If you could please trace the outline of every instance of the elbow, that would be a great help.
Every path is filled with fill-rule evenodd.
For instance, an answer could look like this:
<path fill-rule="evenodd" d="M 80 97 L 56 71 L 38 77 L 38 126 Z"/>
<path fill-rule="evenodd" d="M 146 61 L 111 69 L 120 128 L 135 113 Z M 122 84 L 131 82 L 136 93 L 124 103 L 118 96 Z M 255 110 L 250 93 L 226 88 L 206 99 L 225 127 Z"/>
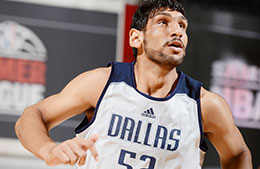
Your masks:
<path fill-rule="evenodd" d="M 21 116 L 16 122 L 14 128 L 15 132 L 17 137 L 20 138 L 19 136 L 20 136 L 21 120 Z"/>
<path fill-rule="evenodd" d="M 241 158 L 244 158 L 247 164 L 248 162 L 249 165 L 249 167 L 250 165 L 252 169 L 252 158 L 250 150 L 247 148 L 243 151 L 242 155 L 243 157 Z"/>
<path fill-rule="evenodd" d="M 241 151 L 241 152 L 230 159 L 223 160 L 222 158 L 221 163 L 223 169 L 252 169 L 252 159 L 250 150 L 247 148 L 245 148 L 245 149 Z"/>
<path fill-rule="evenodd" d="M 23 113 L 18 119 L 15 124 L 14 128 L 16 135 L 18 138 L 19 139 L 20 139 L 25 129 L 29 127 L 28 126 L 32 121 L 32 117 L 34 117 L 36 113 L 34 112 L 36 112 L 34 107 L 32 106 L 30 106 L 26 108 Z"/>
<path fill-rule="evenodd" d="M 22 121 L 24 120 L 24 116 L 26 116 L 26 110 L 29 108 L 26 108 L 23 113 L 18 119 L 15 124 L 14 129 L 17 137 L 20 139 L 20 136 L 22 132 L 23 126 L 22 124 L 24 123 Z"/>
<path fill-rule="evenodd" d="M 248 164 L 252 164 L 252 158 L 250 150 L 249 151 L 248 147 L 245 147 L 241 153 L 237 156 L 237 159 L 240 159 L 240 161 L 243 161 Z"/>
<path fill-rule="evenodd" d="M 241 165 L 239 166 L 242 166 L 243 169 L 251 169 L 253 168 L 252 163 L 252 159 L 250 150 L 246 147 L 241 153 L 238 157 L 237 155 L 237 163 Z"/>

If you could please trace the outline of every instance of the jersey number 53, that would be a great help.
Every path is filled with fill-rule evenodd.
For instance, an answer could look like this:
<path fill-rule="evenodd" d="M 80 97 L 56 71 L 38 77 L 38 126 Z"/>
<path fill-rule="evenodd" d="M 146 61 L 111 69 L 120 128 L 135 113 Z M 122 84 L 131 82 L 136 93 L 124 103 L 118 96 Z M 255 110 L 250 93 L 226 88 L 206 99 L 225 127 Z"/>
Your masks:
<path fill-rule="evenodd" d="M 121 149 L 118 161 L 119 165 L 125 166 L 126 168 L 127 169 L 133 169 L 133 167 L 131 165 L 124 162 L 125 160 L 125 158 L 127 154 L 131 156 L 129 157 L 137 160 L 139 159 L 136 159 L 136 154 L 135 152 L 127 151 L 128 150 Z M 150 161 L 149 164 L 148 168 L 140 168 L 143 169 L 154 169 L 156 161 L 156 159 L 154 157 L 146 155 L 142 155 L 139 160 L 144 161 L 148 160 Z"/>

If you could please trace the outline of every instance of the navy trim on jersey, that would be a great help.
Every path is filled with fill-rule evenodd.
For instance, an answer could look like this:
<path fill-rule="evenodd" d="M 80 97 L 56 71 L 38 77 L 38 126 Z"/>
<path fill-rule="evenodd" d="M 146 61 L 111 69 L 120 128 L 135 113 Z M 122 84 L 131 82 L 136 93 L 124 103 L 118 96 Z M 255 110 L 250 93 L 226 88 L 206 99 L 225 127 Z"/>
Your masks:
<path fill-rule="evenodd" d="M 208 147 L 205 141 L 204 136 L 202 121 L 201 106 L 200 97 L 200 93 L 197 93 L 199 94 L 196 100 L 198 107 L 198 114 L 199 124 L 201 136 L 200 142 L 200 146 L 199 146 L 202 151 L 207 152 L 208 148 Z M 200 92 L 200 90 L 198 91 Z"/>
<path fill-rule="evenodd" d="M 128 84 L 130 86 L 134 87 L 134 84 L 132 80 L 131 71 L 130 72 L 132 65 L 132 63 L 128 63 L 115 62 L 113 63 L 112 64 L 113 68 L 114 66 L 114 70 L 112 74 L 113 74 L 112 77 L 113 75 L 113 80 L 110 82 L 124 82 Z"/>
<path fill-rule="evenodd" d="M 94 121 L 96 117 L 97 111 L 102 100 L 105 94 L 107 89 L 111 82 L 113 78 L 112 73 L 113 75 L 114 69 L 113 63 L 109 63 L 107 67 L 111 66 L 111 70 L 108 81 L 107 82 L 99 98 L 95 109 L 94 114 L 91 120 L 89 122 L 86 115 L 85 117 L 81 123 L 76 127 L 75 132 L 77 134 L 81 133 L 82 132 L 90 126 Z"/>
<path fill-rule="evenodd" d="M 76 127 L 75 132 L 77 134 L 78 134 L 86 129 L 89 123 L 87 116 L 88 115 L 86 115 L 81 123 Z"/>
<path fill-rule="evenodd" d="M 182 72 L 183 76 L 183 80 L 179 82 L 181 85 L 178 89 L 178 93 L 186 93 L 189 97 L 194 99 L 197 102 L 198 118 L 200 133 L 200 146 L 199 146 L 202 151 L 206 152 L 208 149 L 207 145 L 204 139 L 204 135 L 202 123 L 201 107 L 200 100 L 200 93 L 202 85 L 202 83 L 190 77 L 183 73 Z"/>
<path fill-rule="evenodd" d="M 139 93 L 145 97 L 152 100 L 159 101 L 166 101 L 172 98 L 175 94 L 176 93 L 178 92 L 178 88 L 180 87 L 181 82 L 183 79 L 184 74 L 182 72 L 178 72 L 178 73 L 180 77 L 175 89 L 174 88 L 174 92 L 173 90 L 172 93 L 166 97 L 160 98 L 154 97 L 146 94 L 138 90 L 136 86 L 134 71 L 134 63 L 136 62 L 132 62 L 131 65 L 131 75 L 132 85 L 133 83 L 132 87 Z"/>

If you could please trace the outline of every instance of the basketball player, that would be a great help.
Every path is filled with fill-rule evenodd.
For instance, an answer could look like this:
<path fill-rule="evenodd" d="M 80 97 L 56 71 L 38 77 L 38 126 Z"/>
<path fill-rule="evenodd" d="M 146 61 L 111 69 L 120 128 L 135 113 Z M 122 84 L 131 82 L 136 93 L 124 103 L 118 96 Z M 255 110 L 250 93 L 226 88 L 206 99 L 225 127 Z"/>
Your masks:
<path fill-rule="evenodd" d="M 97 69 L 83 73 L 70 82 L 60 93 L 53 95 L 38 103 L 27 108 L 16 124 L 16 132 L 23 146 L 50 165 L 66 164 L 73 165 L 77 163 L 79 169 L 166 169 L 201 169 L 203 158 L 202 152 L 206 150 L 202 137 L 206 135 L 215 147 L 220 157 L 222 169 L 252 169 L 251 155 L 238 129 L 234 124 L 231 111 L 223 98 L 203 88 L 199 82 L 176 70 L 177 66 L 182 63 L 188 41 L 187 32 L 188 22 L 181 4 L 174 0 L 144 0 L 134 14 L 130 34 L 130 44 L 133 49 L 137 60 L 133 63 L 111 63 L 109 67 Z M 83 112 L 87 112 L 86 117 L 76 130 L 77 137 L 57 144 L 48 136 L 48 131 L 61 122 Z"/>

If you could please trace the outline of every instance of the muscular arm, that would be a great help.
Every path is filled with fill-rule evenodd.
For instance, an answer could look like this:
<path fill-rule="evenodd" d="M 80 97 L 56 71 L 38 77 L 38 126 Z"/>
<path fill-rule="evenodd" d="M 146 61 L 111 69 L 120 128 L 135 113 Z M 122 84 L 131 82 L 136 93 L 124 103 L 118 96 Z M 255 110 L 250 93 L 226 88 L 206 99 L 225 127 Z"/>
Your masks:
<path fill-rule="evenodd" d="M 108 79 L 110 72 L 110 68 L 100 68 L 82 74 L 74 79 L 59 93 L 49 97 L 40 102 L 26 108 L 22 115 L 16 123 L 15 129 L 17 135 L 24 147 L 43 160 L 49 165 L 66 164 L 74 165 L 79 158 L 82 165 L 85 161 L 85 151 L 89 148 L 94 156 L 98 155 L 93 145 L 97 139 L 95 135 L 91 137 L 86 141 L 80 138 L 76 138 L 66 141 L 58 146 L 52 140 L 49 136 L 48 131 L 59 124 L 63 121 L 83 112 L 95 106 Z"/>
<path fill-rule="evenodd" d="M 251 154 L 245 143 L 241 134 L 237 127 L 234 124 L 234 123 L 231 111 L 228 105 L 224 99 L 218 95 L 208 91 L 202 88 L 201 95 L 201 102 L 203 125 L 204 131 L 206 135 L 212 143 L 216 149 L 220 157 L 222 169 L 252 169 Z"/>

